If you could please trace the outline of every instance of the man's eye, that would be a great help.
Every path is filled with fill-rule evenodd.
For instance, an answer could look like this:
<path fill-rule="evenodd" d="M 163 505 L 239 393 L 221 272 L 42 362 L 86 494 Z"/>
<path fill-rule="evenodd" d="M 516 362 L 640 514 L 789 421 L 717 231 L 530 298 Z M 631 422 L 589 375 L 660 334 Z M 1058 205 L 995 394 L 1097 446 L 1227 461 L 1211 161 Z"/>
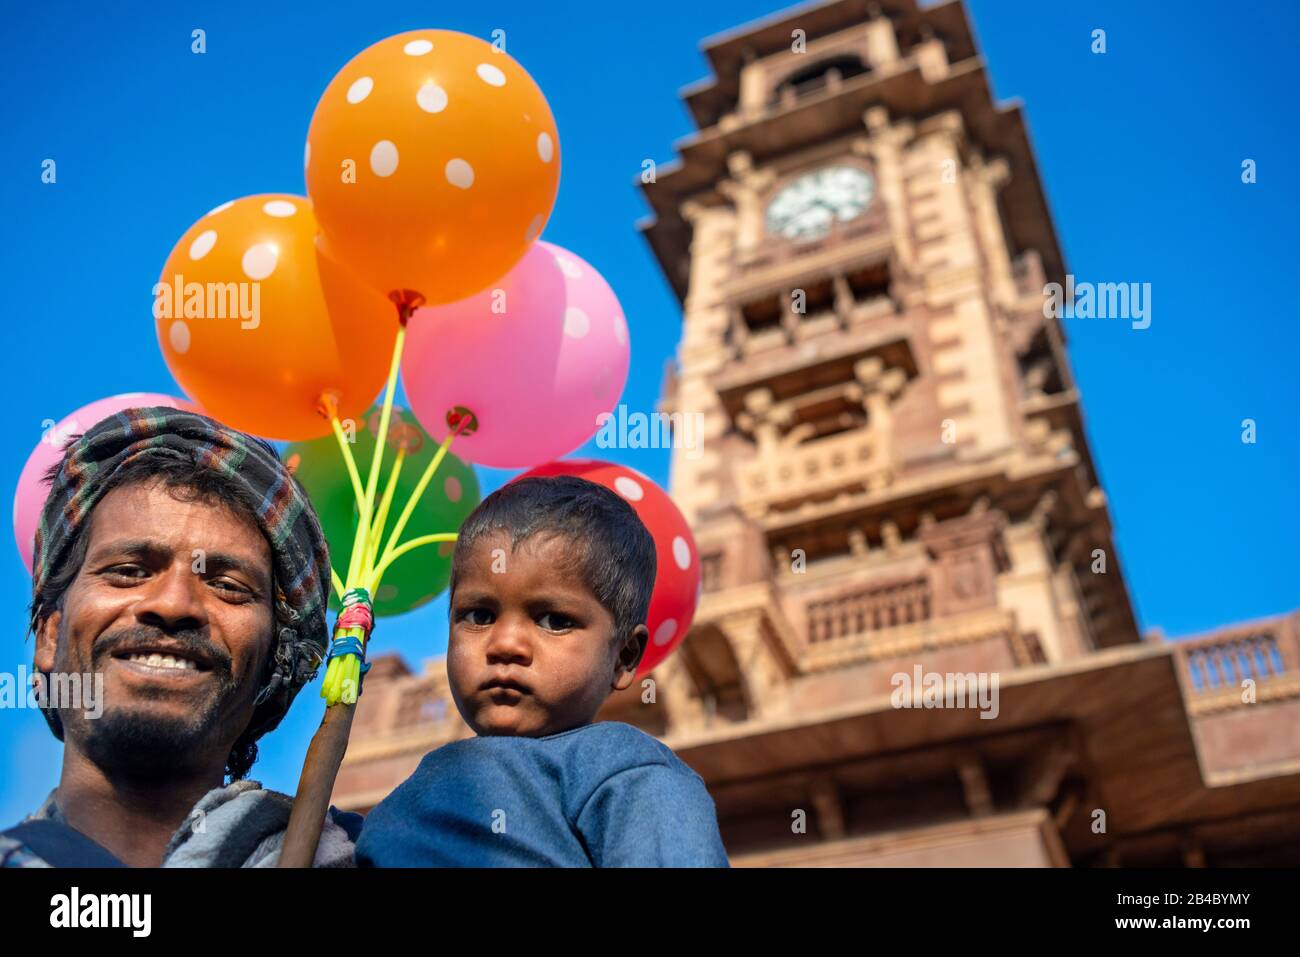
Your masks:
<path fill-rule="evenodd" d="M 105 570 L 105 574 L 115 577 L 136 580 L 147 577 L 148 573 L 146 569 L 135 565 L 117 565 L 112 566 Z"/>
<path fill-rule="evenodd" d="M 214 588 L 235 597 L 251 597 L 251 593 L 249 589 L 235 582 L 224 579 L 217 579 L 211 583 Z"/>
<path fill-rule="evenodd" d="M 550 631 L 560 631 L 569 630 L 576 626 L 576 622 L 571 618 L 560 613 L 552 612 L 547 612 L 537 618 L 537 624 L 544 629 Z"/>

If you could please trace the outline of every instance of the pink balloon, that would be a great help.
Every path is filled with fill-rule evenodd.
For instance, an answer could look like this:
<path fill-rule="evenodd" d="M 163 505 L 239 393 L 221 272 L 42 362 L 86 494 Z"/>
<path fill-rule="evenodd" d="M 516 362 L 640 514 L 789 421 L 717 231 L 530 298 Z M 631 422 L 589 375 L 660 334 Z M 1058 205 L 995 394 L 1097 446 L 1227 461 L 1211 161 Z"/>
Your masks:
<path fill-rule="evenodd" d="M 477 418 L 477 432 L 455 438 L 452 449 L 459 458 L 490 467 L 522 468 L 559 458 L 579 447 L 599 429 L 598 415 L 613 410 L 626 382 L 631 358 L 627 326 L 617 297 L 602 276 L 582 258 L 553 244 L 538 240 L 515 268 L 491 288 L 459 302 L 417 310 L 410 319 L 403 363 L 403 381 L 411 409 L 430 434 L 440 441 L 450 432 L 446 413 L 459 406 L 471 410 Z"/>
<path fill-rule="evenodd" d="M 198 408 L 187 400 L 161 394 L 134 392 L 108 397 L 89 403 L 52 425 L 46 423 L 44 434 L 28 458 L 20 475 L 14 499 L 13 520 L 15 539 L 21 557 L 30 575 L 33 568 L 35 534 L 49 489 L 43 480 L 46 472 L 62 458 L 66 442 L 72 437 L 82 434 L 99 422 L 125 409 L 138 407 L 163 406 L 197 412 Z"/>

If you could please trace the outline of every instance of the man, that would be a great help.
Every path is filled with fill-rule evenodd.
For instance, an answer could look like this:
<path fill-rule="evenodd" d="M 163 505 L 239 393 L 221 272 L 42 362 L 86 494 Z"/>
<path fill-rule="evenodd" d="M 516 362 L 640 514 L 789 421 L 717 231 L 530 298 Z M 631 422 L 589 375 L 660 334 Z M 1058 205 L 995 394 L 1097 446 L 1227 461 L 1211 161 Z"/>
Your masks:
<path fill-rule="evenodd" d="M 36 638 L 33 670 L 49 688 L 51 675 L 93 675 L 102 685 L 102 703 L 58 701 L 43 710 L 53 732 L 65 745 L 59 785 L 32 816 L 0 836 L 0 861 L 9 866 L 264 867 L 276 864 L 292 800 L 245 778 L 257 755 L 256 740 L 279 724 L 299 689 L 313 678 L 325 650 L 329 565 L 326 542 L 307 497 L 268 444 L 202 416 L 165 408 L 141 408 L 110 416 L 71 444 L 50 476 L 51 489 L 37 534 L 31 619 Z M 315 861 L 316 866 L 351 866 L 360 817 L 330 810 Z"/>

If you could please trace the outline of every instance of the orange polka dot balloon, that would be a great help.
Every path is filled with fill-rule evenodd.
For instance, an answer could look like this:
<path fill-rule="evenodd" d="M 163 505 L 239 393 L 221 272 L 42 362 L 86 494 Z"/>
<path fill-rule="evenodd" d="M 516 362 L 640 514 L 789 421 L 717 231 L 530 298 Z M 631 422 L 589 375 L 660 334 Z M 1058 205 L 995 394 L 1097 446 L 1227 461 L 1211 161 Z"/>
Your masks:
<path fill-rule="evenodd" d="M 321 254 L 316 245 L 318 226 L 309 199 L 285 194 L 261 194 L 223 203 L 190 227 L 175 246 L 153 291 L 156 327 L 165 360 L 180 386 L 212 416 L 231 427 L 273 439 L 304 440 L 331 433 L 330 421 L 318 411 L 323 397 L 333 396 L 341 419 L 361 417 L 385 384 L 398 325 L 394 304 Z"/>
<path fill-rule="evenodd" d="M 324 249 L 386 295 L 418 294 L 428 306 L 463 299 L 483 289 L 508 272 L 539 237 L 553 207 L 558 188 L 560 157 L 557 129 L 547 101 L 531 76 L 510 56 L 478 38 L 457 32 L 431 29 L 403 33 L 378 42 L 357 55 L 333 79 L 321 97 L 310 125 L 304 159 L 307 186 L 324 234 Z"/>

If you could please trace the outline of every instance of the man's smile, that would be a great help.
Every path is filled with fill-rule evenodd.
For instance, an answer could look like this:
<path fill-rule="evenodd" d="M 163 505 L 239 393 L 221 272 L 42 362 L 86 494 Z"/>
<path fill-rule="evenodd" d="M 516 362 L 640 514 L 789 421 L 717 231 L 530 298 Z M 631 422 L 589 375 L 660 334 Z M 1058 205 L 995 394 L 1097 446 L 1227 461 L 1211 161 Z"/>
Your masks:
<path fill-rule="evenodd" d="M 198 684 L 208 679 L 223 663 L 217 656 L 204 650 L 193 641 L 183 641 L 167 637 L 129 637 L 109 640 L 109 648 L 99 653 L 108 657 L 107 667 L 126 676 L 130 676 L 130 680 L 181 686 Z"/>
<path fill-rule="evenodd" d="M 125 675 L 142 678 L 150 682 L 163 682 L 179 684 L 194 684 L 208 680 L 213 672 L 206 669 L 200 669 L 194 662 L 156 654 L 148 655 L 133 655 L 121 657 L 113 657 L 111 667 Z"/>

